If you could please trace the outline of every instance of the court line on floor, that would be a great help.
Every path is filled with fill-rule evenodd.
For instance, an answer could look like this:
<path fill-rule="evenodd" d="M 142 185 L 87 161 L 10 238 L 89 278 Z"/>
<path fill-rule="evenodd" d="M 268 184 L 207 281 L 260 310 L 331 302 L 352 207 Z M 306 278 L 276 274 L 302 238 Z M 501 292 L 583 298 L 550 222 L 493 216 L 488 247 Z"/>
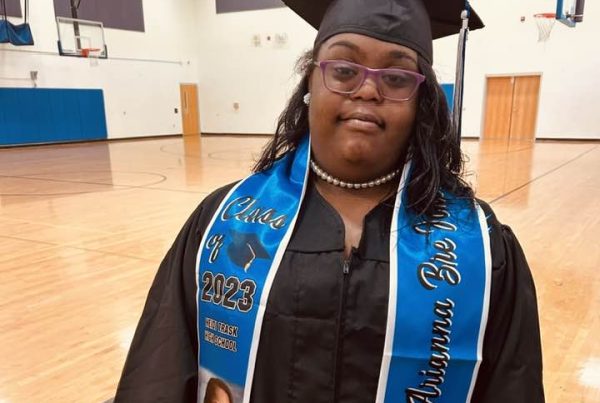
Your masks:
<path fill-rule="evenodd" d="M 535 149 L 534 145 L 536 144 L 534 142 L 533 145 L 526 147 L 515 149 L 509 149 L 498 151 L 487 152 L 483 152 L 479 151 L 476 155 L 478 156 L 482 156 L 499 155 L 514 154 Z M 463 152 L 464 154 L 464 149 Z"/>
<path fill-rule="evenodd" d="M 160 147 L 160 151 L 166 154 L 173 155 L 190 159 L 201 161 L 206 157 L 210 160 L 217 161 L 221 161 L 234 162 L 236 165 L 239 161 L 254 162 L 257 160 L 251 155 L 249 159 L 241 160 L 233 160 L 229 158 L 221 158 L 215 157 L 216 154 L 229 153 L 233 152 L 248 151 L 253 152 L 255 151 L 253 147 L 230 148 L 223 150 L 214 151 L 210 152 L 205 155 L 194 155 L 183 152 L 184 153 L 172 152 L 167 150 L 166 148 L 172 145 L 178 145 L 178 143 L 174 143 L 172 144 L 167 144 Z"/>
<path fill-rule="evenodd" d="M 10 217 L 3 214 L 0 209 L 0 220 L 4 220 L 6 222 L 12 221 L 13 223 L 38 225 L 54 229 L 65 230 L 75 230 L 79 231 L 92 232 L 97 234 L 113 236 L 116 233 L 111 231 L 105 231 L 94 228 L 93 232 L 89 227 L 82 227 L 70 225 L 59 225 L 36 221 L 32 221 L 31 219 L 26 219 L 15 217 Z"/>
<path fill-rule="evenodd" d="M 126 258 L 156 263 L 156 260 L 142 257 L 112 252 L 97 249 L 93 249 L 77 246 L 74 244 L 59 244 L 47 241 L 35 240 L 24 238 L 7 235 L 0 234 L 0 238 L 9 239 L 46 245 L 54 247 L 62 248 L 66 248 L 73 249 L 85 252 L 91 252 L 96 253 L 102 255 L 107 255 Z M 55 255 L 51 258 L 54 259 Z"/>
<path fill-rule="evenodd" d="M 187 159 L 202 160 L 203 155 L 194 155 L 188 154 L 184 152 L 182 153 L 167 151 L 167 147 L 174 145 L 180 145 L 180 143 L 178 142 L 173 142 L 169 144 L 165 144 L 159 147 L 159 151 L 166 154 L 171 155 L 173 155 L 186 158 Z"/>
<path fill-rule="evenodd" d="M 587 154 L 599 148 L 600 146 L 595 146 L 590 149 L 583 152 L 573 158 L 554 168 L 532 179 L 524 184 L 517 187 L 497 197 L 489 202 L 490 205 L 520 190 L 541 179 L 557 171 L 581 158 Z"/>
<path fill-rule="evenodd" d="M 135 189 L 141 189 L 166 191 L 195 194 L 201 194 L 208 195 L 208 192 L 179 189 L 162 188 L 152 187 L 164 182 L 169 178 L 167 176 L 160 174 L 145 172 L 132 172 L 135 173 L 144 173 L 144 174 L 161 176 L 161 180 L 156 182 L 138 186 L 134 185 L 123 185 L 81 181 L 73 181 L 61 179 L 45 178 L 39 178 L 24 176 L 4 175 L 0 174 L 0 178 L 23 179 L 49 182 L 75 184 L 82 184 L 108 187 L 112 189 L 56 193 L 0 193 L 0 196 L 20 196 L 18 197 L 34 196 L 38 197 L 43 196 L 63 196 L 83 194 L 94 193 L 105 191 L 117 191 Z"/>
<path fill-rule="evenodd" d="M 124 171 L 114 170 L 91 170 L 69 171 L 34 173 L 19 175 L 8 175 L 0 174 L 0 176 L 7 177 L 14 177 L 35 180 L 44 180 L 56 182 L 77 183 L 99 185 L 130 186 L 128 185 L 115 185 L 111 183 L 107 183 L 88 181 L 82 181 L 63 179 L 58 179 L 50 177 L 44 177 L 40 175 L 60 175 L 76 173 L 81 174 L 137 174 L 158 177 L 158 180 L 142 185 L 145 186 L 152 186 L 163 182 L 167 180 L 167 176 L 159 173 L 143 171 Z"/>

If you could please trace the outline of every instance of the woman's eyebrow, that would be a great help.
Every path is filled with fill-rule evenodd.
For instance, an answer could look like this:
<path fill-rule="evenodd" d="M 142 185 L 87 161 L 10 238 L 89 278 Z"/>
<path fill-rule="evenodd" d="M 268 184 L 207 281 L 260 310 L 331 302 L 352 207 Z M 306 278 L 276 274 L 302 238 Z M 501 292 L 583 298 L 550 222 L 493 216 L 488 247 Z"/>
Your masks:
<path fill-rule="evenodd" d="M 408 59 L 415 63 L 416 66 L 417 64 L 417 60 L 411 55 L 406 52 L 399 50 L 394 50 L 389 52 L 389 54 L 390 58 L 397 59 Z"/>
<path fill-rule="evenodd" d="M 360 47 L 355 44 L 351 42 L 345 40 L 341 40 L 333 43 L 328 47 L 330 49 L 336 46 L 339 46 L 346 47 L 352 50 L 359 52 L 361 52 Z"/>
<path fill-rule="evenodd" d="M 407 59 L 411 61 L 416 65 L 418 65 L 417 60 L 413 56 L 406 52 L 401 50 L 393 50 L 388 53 L 388 56 L 392 59 Z M 337 46 L 345 47 L 361 54 L 364 53 L 361 48 L 357 45 L 351 42 L 344 40 L 336 41 L 327 47 L 330 49 Z"/>

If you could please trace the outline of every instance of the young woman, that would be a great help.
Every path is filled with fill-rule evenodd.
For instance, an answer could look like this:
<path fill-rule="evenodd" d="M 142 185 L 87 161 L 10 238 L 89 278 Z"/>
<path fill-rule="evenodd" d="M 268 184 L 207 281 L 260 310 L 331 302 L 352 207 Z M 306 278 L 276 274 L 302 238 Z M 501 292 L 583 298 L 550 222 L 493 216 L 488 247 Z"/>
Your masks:
<path fill-rule="evenodd" d="M 233 403 L 233 399 L 232 394 L 228 387 L 226 383 L 221 380 L 217 378 L 213 378 L 208 381 L 205 396 L 202 403 Z"/>
<path fill-rule="evenodd" d="M 444 97 L 432 69 L 431 3 L 418 0 L 335 0 L 318 19 L 319 32 L 314 49 L 300 61 L 303 78 L 280 119 L 276 134 L 257 163 L 254 176 L 210 194 L 191 216 L 162 263 L 150 293 L 127 360 L 115 401 L 149 401 L 201 402 L 212 377 L 226 379 L 234 401 L 262 403 L 323 402 L 543 402 L 541 351 L 534 285 L 522 251 L 510 229 L 500 224 L 487 204 L 474 199 L 473 191 L 460 177 L 463 167 L 459 138 L 450 120 Z M 294 9 L 306 18 L 306 9 L 302 4 Z"/>

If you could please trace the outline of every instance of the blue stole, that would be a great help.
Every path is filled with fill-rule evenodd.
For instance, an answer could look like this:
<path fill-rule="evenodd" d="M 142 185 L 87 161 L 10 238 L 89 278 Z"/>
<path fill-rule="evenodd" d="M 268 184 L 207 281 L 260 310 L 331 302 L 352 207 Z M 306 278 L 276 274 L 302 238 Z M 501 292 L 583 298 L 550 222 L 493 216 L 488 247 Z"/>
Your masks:
<path fill-rule="evenodd" d="M 390 236 L 390 281 L 387 328 L 376 402 L 470 402 L 480 362 L 488 309 L 491 263 L 487 225 L 482 209 L 471 200 L 459 199 L 447 193 L 440 194 L 435 213 L 428 221 L 418 217 L 405 207 L 407 196 L 403 190 L 408 182 L 410 166 L 407 162 L 403 172 L 396 201 Z M 235 403 L 249 403 L 262 323 L 271 286 L 292 233 L 306 189 L 309 174 L 310 140 L 308 134 L 294 150 L 276 162 L 269 170 L 251 175 L 230 190 L 215 213 L 202 238 L 197 258 L 198 365 L 199 369 L 198 402 L 203 402 L 208 385 L 217 381 Z"/>

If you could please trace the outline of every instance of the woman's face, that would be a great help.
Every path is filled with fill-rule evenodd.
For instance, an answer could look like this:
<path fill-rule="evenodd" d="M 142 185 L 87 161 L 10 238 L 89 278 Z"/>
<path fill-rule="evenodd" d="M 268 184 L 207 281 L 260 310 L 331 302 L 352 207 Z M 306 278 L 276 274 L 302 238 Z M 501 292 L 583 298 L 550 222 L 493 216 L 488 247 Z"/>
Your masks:
<path fill-rule="evenodd" d="M 395 101 L 383 98 L 373 76 L 369 76 L 359 89 L 353 94 L 341 94 L 332 92 L 324 86 L 321 68 L 315 67 L 309 81 L 311 96 L 309 112 L 309 122 L 311 133 L 313 157 L 324 170 L 335 177 L 346 181 L 361 182 L 370 180 L 393 171 L 405 152 L 415 119 L 418 93 L 407 101 Z M 418 72 L 416 52 L 406 47 L 357 34 L 346 33 L 334 36 L 323 43 L 317 56 L 317 61 L 330 60 L 342 60 L 372 68 L 398 68 Z"/>
<path fill-rule="evenodd" d="M 229 398 L 227 392 L 219 387 L 216 387 L 214 391 L 212 398 L 209 403 L 232 403 Z"/>

